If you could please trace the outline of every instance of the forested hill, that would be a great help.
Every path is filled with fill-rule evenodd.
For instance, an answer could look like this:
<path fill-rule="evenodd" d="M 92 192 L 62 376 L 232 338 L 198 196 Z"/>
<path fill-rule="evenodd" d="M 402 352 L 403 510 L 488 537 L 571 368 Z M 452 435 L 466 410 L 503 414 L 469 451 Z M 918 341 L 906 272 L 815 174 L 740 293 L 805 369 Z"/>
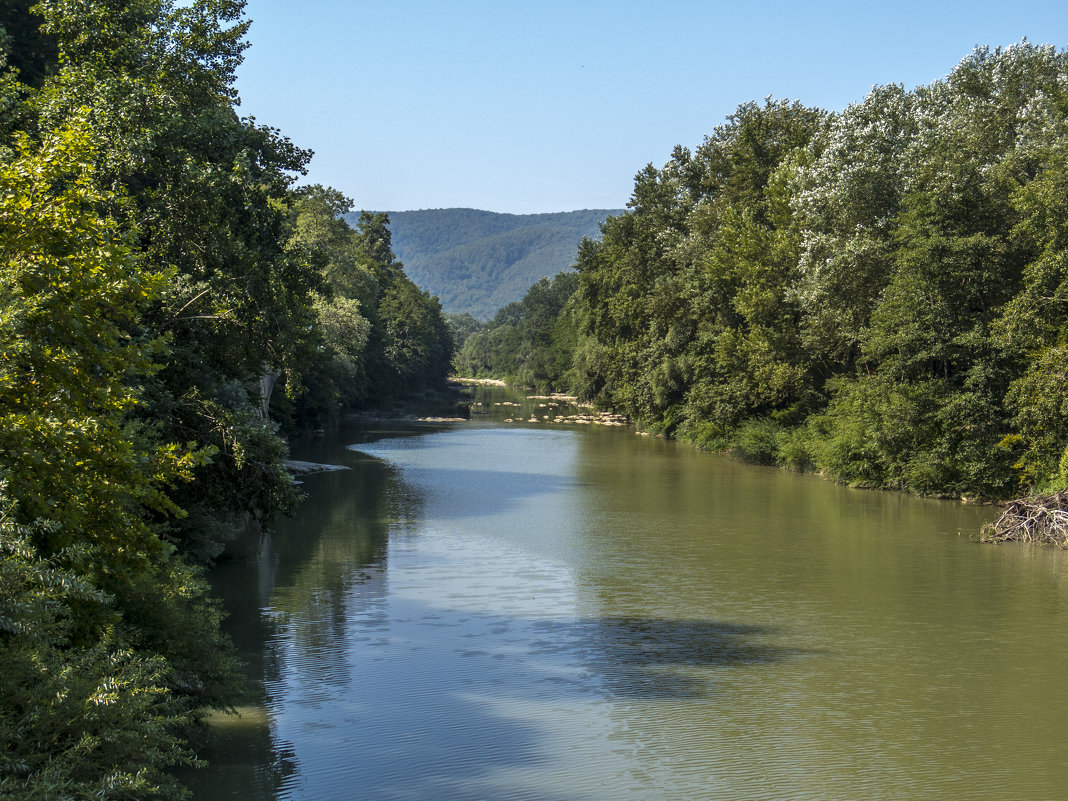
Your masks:
<path fill-rule="evenodd" d="M 605 218 L 624 211 L 601 209 L 539 214 L 517 215 L 470 209 L 452 208 L 389 212 L 393 249 L 411 279 L 422 288 L 439 297 L 445 312 L 468 312 L 483 319 L 505 305 L 521 298 L 531 283 L 569 269 L 574 263 L 579 242 L 585 237 L 598 238 L 600 224 Z"/>

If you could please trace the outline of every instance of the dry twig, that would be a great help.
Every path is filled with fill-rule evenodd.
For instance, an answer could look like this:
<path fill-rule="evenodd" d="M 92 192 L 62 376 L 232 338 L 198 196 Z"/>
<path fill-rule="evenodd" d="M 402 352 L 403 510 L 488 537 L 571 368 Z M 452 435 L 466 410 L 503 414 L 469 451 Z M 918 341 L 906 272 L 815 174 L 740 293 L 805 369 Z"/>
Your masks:
<path fill-rule="evenodd" d="M 1034 496 L 1015 500 L 1007 504 L 1001 516 L 994 522 L 985 526 L 980 533 L 981 542 L 994 543 L 1016 541 L 1052 544 L 1063 549 L 1068 549 L 1068 489 L 1057 493 Z"/>

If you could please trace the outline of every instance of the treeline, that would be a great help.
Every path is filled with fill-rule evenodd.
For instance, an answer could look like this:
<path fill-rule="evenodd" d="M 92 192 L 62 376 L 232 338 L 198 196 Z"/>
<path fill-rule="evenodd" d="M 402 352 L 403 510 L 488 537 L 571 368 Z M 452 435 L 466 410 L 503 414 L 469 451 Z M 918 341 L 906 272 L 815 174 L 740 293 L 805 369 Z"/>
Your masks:
<path fill-rule="evenodd" d="M 522 299 L 501 308 L 489 322 L 482 324 L 469 315 L 449 315 L 449 321 L 454 327 L 456 341 L 462 345 L 455 358 L 456 373 L 471 377 L 503 377 L 512 382 L 547 391 L 571 386 L 577 379 L 573 367 L 574 352 L 578 341 L 579 321 L 577 317 L 579 275 L 574 272 L 562 272 L 553 279 L 544 278 L 530 287 Z"/>
<path fill-rule="evenodd" d="M 246 44 L 242 0 L 72 0 L 10 0 L 0 5 L 0 521 L 0 797 L 98 799 L 177 797 L 183 792 L 168 769 L 196 761 L 185 738 L 203 710 L 235 702 L 239 672 L 200 573 L 240 526 L 267 522 L 294 504 L 281 430 L 323 427 L 345 406 L 379 403 L 442 381 L 448 369 L 453 343 L 436 300 L 414 287 L 392 255 L 386 217 L 365 214 L 355 231 L 339 219 L 350 201 L 324 187 L 292 188 L 310 156 L 277 131 L 237 115 L 234 73 Z"/>
<path fill-rule="evenodd" d="M 743 104 L 694 151 L 679 147 L 661 170 L 650 165 L 638 173 L 627 213 L 606 220 L 601 242 L 585 241 L 579 252 L 577 285 L 569 298 L 552 301 L 561 311 L 554 323 L 539 322 L 541 288 L 465 342 L 458 363 L 471 374 L 499 374 L 570 391 L 628 415 L 651 430 L 793 469 L 817 469 L 853 485 L 901 489 L 929 495 L 998 498 L 1068 486 L 1068 56 L 1054 48 L 1023 43 L 1003 49 L 976 49 L 944 79 L 909 92 L 897 85 L 879 87 L 838 115 L 783 100 Z"/>

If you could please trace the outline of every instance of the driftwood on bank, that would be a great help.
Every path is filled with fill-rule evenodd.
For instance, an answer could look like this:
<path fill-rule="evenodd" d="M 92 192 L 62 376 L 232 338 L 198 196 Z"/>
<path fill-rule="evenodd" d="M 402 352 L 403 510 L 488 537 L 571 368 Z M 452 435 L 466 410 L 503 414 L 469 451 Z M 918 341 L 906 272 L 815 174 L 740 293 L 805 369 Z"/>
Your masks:
<path fill-rule="evenodd" d="M 1036 496 L 1014 500 L 1007 504 L 1001 516 L 994 522 L 986 525 L 980 532 L 981 542 L 994 543 L 1015 541 L 1051 544 L 1063 549 L 1068 549 L 1068 489 L 1057 493 Z"/>

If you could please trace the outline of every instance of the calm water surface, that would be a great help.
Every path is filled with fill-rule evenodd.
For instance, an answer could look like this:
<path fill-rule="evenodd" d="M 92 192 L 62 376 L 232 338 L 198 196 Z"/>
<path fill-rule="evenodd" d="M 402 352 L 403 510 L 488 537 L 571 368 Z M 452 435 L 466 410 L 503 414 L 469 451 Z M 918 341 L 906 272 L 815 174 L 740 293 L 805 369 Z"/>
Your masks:
<path fill-rule="evenodd" d="M 748 466 L 620 429 L 504 424 L 507 407 L 488 407 L 493 413 L 464 424 L 365 425 L 296 455 L 351 466 L 352 471 L 308 477 L 308 498 L 295 519 L 280 526 L 260 555 L 220 567 L 214 578 L 231 611 L 231 631 L 248 662 L 260 702 L 219 723 L 219 744 L 203 755 L 214 764 L 192 778 L 197 799 L 284 799 L 614 801 L 622 799 L 938 799 L 1058 801 L 1068 797 L 1068 681 L 1068 558 L 1052 549 L 977 546 L 969 538 L 992 510 L 836 486 L 819 478 Z"/>

